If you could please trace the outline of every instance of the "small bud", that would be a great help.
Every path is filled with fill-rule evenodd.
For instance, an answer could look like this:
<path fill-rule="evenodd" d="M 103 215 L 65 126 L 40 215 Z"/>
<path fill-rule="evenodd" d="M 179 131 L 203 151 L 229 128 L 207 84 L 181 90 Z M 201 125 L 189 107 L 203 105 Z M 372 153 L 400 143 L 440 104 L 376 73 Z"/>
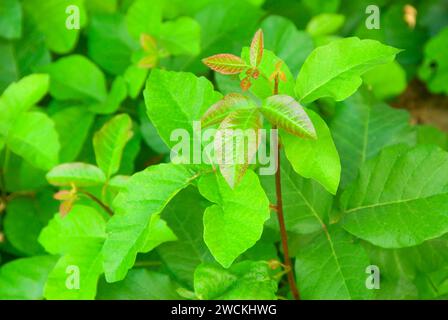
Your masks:
<path fill-rule="evenodd" d="M 285 73 L 282 71 L 280 71 L 279 74 L 279 79 L 284 82 L 288 81 L 287 80 Z"/>
<path fill-rule="evenodd" d="M 3 243 L 5 241 L 5 237 L 3 232 L 0 232 L 0 243 Z"/>
<path fill-rule="evenodd" d="M 246 91 L 250 89 L 251 85 L 250 77 L 248 77 L 250 76 L 246 77 L 241 81 L 240 85 L 243 91 Z"/>
<path fill-rule="evenodd" d="M 54 194 L 54 196 L 53 196 L 55 200 L 65 201 L 71 199 L 73 196 L 72 192 L 68 190 L 62 190 Z"/>
<path fill-rule="evenodd" d="M 143 58 L 138 62 L 138 66 L 143 69 L 149 69 L 153 68 L 157 65 L 158 59 L 157 55 L 151 54 L 147 56 L 146 56 Z"/>
<path fill-rule="evenodd" d="M 268 265 L 270 269 L 275 270 L 282 266 L 281 262 L 277 260 L 273 259 L 268 261 Z"/>
<path fill-rule="evenodd" d="M 404 19 L 408 26 L 412 29 L 414 29 L 416 25 L 417 21 L 417 12 L 416 8 L 411 5 L 407 4 L 408 5 L 405 5 L 403 10 L 404 12 Z"/>
<path fill-rule="evenodd" d="M 260 71 L 257 69 L 255 69 L 252 74 L 252 76 L 254 79 L 258 79 L 259 75 L 260 75 Z"/>
<path fill-rule="evenodd" d="M 154 54 L 156 51 L 157 53 L 157 43 L 156 41 L 152 36 L 145 34 L 142 33 L 140 37 L 140 44 L 144 51 L 149 53 Z"/>
<path fill-rule="evenodd" d="M 0 213 L 1 213 L 5 210 L 6 206 L 3 200 L 4 199 L 0 199 Z"/>

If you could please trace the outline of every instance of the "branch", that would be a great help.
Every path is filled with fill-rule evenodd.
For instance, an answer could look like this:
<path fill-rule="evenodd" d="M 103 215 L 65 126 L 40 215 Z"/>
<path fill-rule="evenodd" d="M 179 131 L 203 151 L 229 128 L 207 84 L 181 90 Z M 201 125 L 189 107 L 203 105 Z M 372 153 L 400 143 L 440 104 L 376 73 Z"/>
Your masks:
<path fill-rule="evenodd" d="M 78 192 L 86 196 L 95 202 L 99 205 L 111 216 L 115 215 L 114 214 L 110 207 L 103 203 L 102 201 L 92 194 L 88 192 L 82 190 L 78 190 Z"/>
<path fill-rule="evenodd" d="M 296 285 L 293 270 L 292 264 L 289 253 L 287 234 L 284 218 L 283 209 L 282 197 L 281 180 L 280 145 L 278 142 L 278 135 L 275 135 L 277 142 L 277 152 L 276 156 L 277 164 L 277 170 L 275 175 L 276 193 L 277 202 L 276 206 L 276 210 L 278 218 L 280 229 L 281 239 L 285 263 L 286 268 L 288 281 L 292 295 L 296 301 L 300 299 L 299 292 Z M 277 74 L 274 79 L 274 87 L 273 94 L 276 95 L 278 94 L 279 79 Z M 275 125 L 272 129 L 277 129 Z"/>

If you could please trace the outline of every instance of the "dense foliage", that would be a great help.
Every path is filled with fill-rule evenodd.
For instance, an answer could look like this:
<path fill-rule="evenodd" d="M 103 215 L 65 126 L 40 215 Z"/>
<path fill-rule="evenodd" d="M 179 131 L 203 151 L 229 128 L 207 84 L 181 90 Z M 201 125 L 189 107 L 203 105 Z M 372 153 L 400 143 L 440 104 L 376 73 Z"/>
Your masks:
<path fill-rule="evenodd" d="M 412 82 L 419 81 L 430 96 L 446 101 L 448 93 L 448 0 L 374 0 L 228 0 L 0 0 L 0 299 L 295 299 L 367 299 L 448 299 L 448 135 L 434 126 L 421 123 L 399 103 Z M 230 129 L 278 130 L 279 135 L 263 140 L 257 136 L 255 151 L 240 141 L 232 142 L 232 155 L 220 148 L 232 139 L 225 133 Z M 265 163 L 251 161 L 261 147 L 281 164 L 273 174 L 261 174 Z M 179 151 L 179 137 L 187 135 L 186 151 L 198 151 L 200 160 Z M 379 29 L 367 27 L 376 13 L 365 9 L 377 5 Z M 216 130 L 207 139 L 195 125 Z M 219 156 L 243 159 L 226 163 L 215 162 Z"/>

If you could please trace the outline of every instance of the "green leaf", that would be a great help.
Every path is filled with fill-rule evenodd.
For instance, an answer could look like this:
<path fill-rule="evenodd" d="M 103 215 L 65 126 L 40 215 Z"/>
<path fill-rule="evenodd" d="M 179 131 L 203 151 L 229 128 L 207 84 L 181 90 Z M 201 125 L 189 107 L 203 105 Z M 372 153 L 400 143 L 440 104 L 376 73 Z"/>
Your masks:
<path fill-rule="evenodd" d="M 114 75 L 121 75 L 131 64 L 132 53 L 139 48 L 138 42 L 134 41 L 128 32 L 124 15 L 114 14 L 112 15 L 101 15 L 93 16 L 89 27 L 88 40 L 88 53 L 92 60 L 106 71 Z"/>
<path fill-rule="evenodd" d="M 153 215 L 149 224 L 149 229 L 145 243 L 142 247 L 142 252 L 148 252 L 152 250 L 161 244 L 169 241 L 173 241 L 177 240 L 176 236 L 170 228 L 169 228 L 164 220 L 161 220 L 159 215 Z"/>
<path fill-rule="evenodd" d="M 20 81 L 10 84 L 3 94 L 0 98 L 0 134 L 6 136 L 10 128 L 21 114 L 29 109 L 36 104 L 47 94 L 49 86 L 49 79 L 48 75 L 42 74 L 33 74 L 21 79 Z"/>
<path fill-rule="evenodd" d="M 97 299 L 102 300 L 179 300 L 180 298 L 176 291 L 176 286 L 168 275 L 150 270 L 140 268 L 136 269 L 130 270 L 127 277 L 122 281 L 110 284 L 104 281 L 99 282 Z"/>
<path fill-rule="evenodd" d="M 71 55 L 62 58 L 51 64 L 42 68 L 44 71 L 49 73 L 51 77 L 50 92 L 55 99 L 62 100 L 70 100 L 90 102 L 100 102 L 105 100 L 107 96 L 106 83 L 105 77 L 103 73 L 95 64 L 85 57 L 80 55 Z"/>
<path fill-rule="evenodd" d="M 315 180 L 325 187 L 331 194 L 336 194 L 339 185 L 341 170 L 341 166 L 339 156 L 333 141 L 331 133 L 324 120 L 316 113 L 310 110 L 306 110 L 317 133 L 317 140 L 305 140 L 294 136 L 280 129 L 281 142 L 284 146 L 287 159 L 290 161 L 292 166 L 297 173 L 306 178 L 310 178 Z"/>
<path fill-rule="evenodd" d="M 333 41 L 327 45 L 316 48 L 310 55 L 305 62 L 297 78 L 296 87 L 296 92 L 302 103 L 308 103 L 323 97 L 331 97 L 338 101 L 344 100 L 351 95 L 358 89 L 362 82 L 361 75 L 377 65 L 391 62 L 400 51 L 397 49 L 384 45 L 379 42 L 372 40 L 361 40 L 355 37 Z"/>
<path fill-rule="evenodd" d="M 407 80 L 405 71 L 398 62 L 394 61 L 389 63 L 377 66 L 364 74 L 363 79 L 365 83 L 374 93 L 378 98 L 382 100 L 391 98 L 399 95 L 406 89 L 407 85 Z"/>
<path fill-rule="evenodd" d="M 48 300 L 92 300 L 96 297 L 97 283 L 102 272 L 101 249 L 101 243 L 92 242 L 89 246 L 80 248 L 76 253 L 64 255 L 59 259 L 54 268 L 49 275 L 44 290 L 44 297 Z M 71 289 L 70 285 L 71 277 L 76 277 L 78 273 L 80 275 L 79 282 L 79 289 Z"/>
<path fill-rule="evenodd" d="M 380 29 L 367 29 L 364 21 L 360 21 L 358 28 L 355 32 L 355 35 L 361 38 L 369 38 L 374 39 L 403 50 L 397 57 L 397 61 L 406 69 L 408 78 L 414 78 L 416 69 L 423 59 L 423 54 L 424 44 L 428 39 L 428 32 L 421 24 L 421 13 L 417 12 L 416 23 L 415 27 L 410 27 L 404 18 L 404 3 L 391 3 L 386 10 L 381 12 Z M 357 10 L 364 10 L 367 4 Z"/>
<path fill-rule="evenodd" d="M 175 20 L 166 22 L 162 24 L 160 32 L 157 37 L 160 45 L 173 55 L 190 55 L 195 56 L 200 53 L 200 27 L 196 20 L 189 17 L 182 17 Z"/>
<path fill-rule="evenodd" d="M 370 160 L 362 167 L 358 179 L 346 189 L 341 198 L 341 205 L 344 212 L 343 225 L 344 229 L 355 235 L 376 245 L 386 248 L 399 248 L 417 245 L 427 240 L 438 237 L 448 232 L 448 153 L 435 146 L 425 145 L 410 149 L 402 145 L 398 145 L 384 150 L 375 158 Z"/>
<path fill-rule="evenodd" d="M 66 300 L 77 299 L 94 299 L 96 294 L 97 282 L 99 277 L 103 271 L 101 249 L 106 236 L 106 223 L 103 218 L 95 209 L 85 206 L 77 205 L 63 218 L 58 214 L 51 220 L 47 227 L 42 230 L 39 241 L 49 253 L 62 255 L 49 275 L 44 291 L 45 298 L 50 299 L 62 299 Z M 79 288 L 75 289 L 71 288 L 70 284 L 75 286 L 76 280 L 69 281 L 73 278 L 79 276 Z"/>
<path fill-rule="evenodd" d="M 89 13 L 113 13 L 117 11 L 118 4 L 118 0 L 105 0 L 107 1 L 101 0 L 91 0 L 86 2 L 86 6 L 88 10 Z"/>
<path fill-rule="evenodd" d="M 353 238 L 341 229 L 335 226 L 326 231 L 320 233 L 304 247 L 300 249 L 299 253 L 296 258 L 295 269 L 297 277 L 297 284 L 300 289 L 302 299 L 333 299 L 337 300 L 350 299 L 371 299 L 373 295 L 373 291 L 366 288 L 365 283 L 367 276 L 365 272 L 366 267 L 370 265 L 369 259 L 365 251 L 360 245 L 353 243 Z"/>
<path fill-rule="evenodd" d="M 34 257 L 17 259 L 3 265 L 0 269 L 0 300 L 34 300 L 43 299 L 43 289 L 49 273 L 53 268 L 56 262 L 56 257 L 48 256 L 36 256 Z"/>
<path fill-rule="evenodd" d="M 136 65 L 130 65 L 126 70 L 124 74 L 125 81 L 127 86 L 128 95 L 133 99 L 138 97 L 144 85 L 148 75 L 148 70 L 140 68 Z"/>
<path fill-rule="evenodd" d="M 199 264 L 203 262 L 213 262 L 214 260 L 209 251 L 203 239 L 203 216 L 204 210 L 211 204 L 203 198 L 199 193 L 196 188 L 188 187 L 173 198 L 164 210 L 162 216 L 176 236 L 178 241 L 173 241 L 162 244 L 157 248 L 157 252 L 168 269 L 174 276 L 176 280 L 181 282 L 190 288 L 193 288 L 193 275 L 194 271 Z"/>
<path fill-rule="evenodd" d="M 162 23 L 162 13 L 163 5 L 162 1 L 156 0 L 151 2 L 144 0 L 137 0 L 132 3 L 127 12 L 126 16 L 126 20 L 127 28 L 129 32 L 134 38 L 138 40 L 142 33 L 151 35 L 155 35 L 159 34 Z"/>
<path fill-rule="evenodd" d="M 127 90 L 127 86 L 124 78 L 120 76 L 113 81 L 109 94 L 107 96 L 105 101 L 100 103 L 89 106 L 89 110 L 94 113 L 101 114 L 112 114 L 116 112 L 120 107 L 123 102 L 126 98 L 128 93 Z"/>
<path fill-rule="evenodd" d="M 20 38 L 22 31 L 22 10 L 20 2 L 17 0 L 4 0 L 0 5 L 0 37 L 8 39 L 15 39 Z"/>
<path fill-rule="evenodd" d="M 9 163 L 7 167 L 5 178 L 5 182 L 8 192 L 29 192 L 30 190 L 37 189 L 47 186 L 47 182 L 45 178 L 46 171 L 37 168 L 32 165 L 19 156 L 14 154 L 15 153 L 10 153 Z"/>
<path fill-rule="evenodd" d="M 144 251 L 150 228 L 150 223 L 153 215 L 159 215 L 168 202 L 181 190 L 188 186 L 197 174 L 187 167 L 173 164 L 162 164 L 157 166 L 153 166 L 132 176 L 126 185 L 126 189 L 120 192 L 114 202 L 115 215 L 109 221 L 107 225 L 108 237 L 103 248 L 104 266 L 107 282 L 121 281 L 134 263 L 137 253 Z"/>
<path fill-rule="evenodd" d="M 332 13 L 337 11 L 340 5 L 341 0 L 304 0 L 303 2 L 305 6 L 310 12 L 312 16 L 319 15 L 317 14 L 324 13 Z"/>
<path fill-rule="evenodd" d="M 419 22 L 428 29 L 432 37 L 445 27 L 448 23 L 448 8 L 444 1 L 431 0 L 420 4 L 418 8 L 419 12 Z"/>
<path fill-rule="evenodd" d="M 14 48 L 15 64 L 11 65 L 19 75 L 26 75 L 31 74 L 41 66 L 51 62 L 51 54 L 45 43 L 45 37 L 31 22 L 30 24 L 28 18 L 23 26 L 22 34 L 26 34 L 26 36 L 14 43 Z"/>
<path fill-rule="evenodd" d="M 44 34 L 46 43 L 50 50 L 60 54 L 64 54 L 70 52 L 76 45 L 79 35 L 79 30 L 69 30 L 66 25 L 67 20 L 69 20 L 70 15 L 65 12 L 68 6 L 76 6 L 79 10 L 80 27 L 83 27 L 87 21 L 87 14 L 84 8 L 84 1 L 80 0 L 50 0 L 43 2 L 39 0 L 27 0 L 22 3 L 26 12 L 32 19 L 36 28 Z"/>
<path fill-rule="evenodd" d="M 175 143 L 170 138 L 173 131 L 177 129 L 186 129 L 192 138 L 194 136 L 193 125 L 193 120 L 199 120 L 206 110 L 216 102 L 223 96 L 214 90 L 212 85 L 205 77 L 197 77 L 191 73 L 173 72 L 154 69 L 149 77 L 144 94 L 148 117 L 156 128 L 161 138 L 167 145 L 172 147 Z"/>
<path fill-rule="evenodd" d="M 274 125 L 286 131 L 291 134 L 301 137 L 315 139 L 317 138 L 313 124 L 301 105 L 291 97 L 286 95 L 275 95 L 277 96 L 272 96 L 266 99 L 260 110 L 267 119 L 269 121 Z"/>
<path fill-rule="evenodd" d="M 372 262 L 376 264 L 382 271 L 382 275 L 390 279 L 396 279 L 404 277 L 411 279 L 415 279 L 419 273 L 430 273 L 439 270 L 445 266 L 448 261 L 448 238 L 445 236 L 439 238 L 427 241 L 417 246 L 397 249 L 386 249 L 374 246 L 367 243 L 364 245 L 371 258 Z"/>
<path fill-rule="evenodd" d="M 336 33 L 343 25 L 345 21 L 345 16 L 339 14 L 329 13 L 323 13 L 313 17 L 306 27 L 306 31 L 314 37 L 329 35 Z"/>
<path fill-rule="evenodd" d="M 229 114 L 220 124 L 214 140 L 214 146 L 215 156 L 218 163 L 220 171 L 226 181 L 232 189 L 242 180 L 250 164 L 254 162 L 257 151 L 261 140 L 259 135 L 259 131 L 262 126 L 262 120 L 261 115 L 257 109 L 240 109 Z"/>
<path fill-rule="evenodd" d="M 40 192 L 35 195 L 35 198 L 19 197 L 8 202 L 7 211 L 3 221 L 4 225 L 4 233 L 9 242 L 19 251 L 27 255 L 36 255 L 44 253 L 43 249 L 37 240 L 41 230 L 52 216 L 54 212 L 58 210 L 57 205 L 54 201 L 50 192 Z"/>
<path fill-rule="evenodd" d="M 127 143 L 132 136 L 132 119 L 126 114 L 122 114 L 116 116 L 106 123 L 99 131 L 94 134 L 93 143 L 97 164 L 103 171 L 108 179 L 118 171 L 121 162 L 123 151 Z"/>
<path fill-rule="evenodd" d="M 429 41 L 425 46 L 425 60 L 419 71 L 419 76 L 422 80 L 426 81 L 430 90 L 435 93 L 443 93 L 448 94 L 448 75 L 447 77 L 448 67 L 448 28 L 444 28 L 440 33 Z"/>
<path fill-rule="evenodd" d="M 358 174 L 359 169 L 365 161 L 375 156 L 385 147 L 400 143 L 406 143 L 412 145 L 415 143 L 415 134 L 410 124 L 410 117 L 409 113 L 403 110 L 397 110 L 375 99 L 371 94 L 366 91 L 361 91 L 340 104 L 337 107 L 336 113 L 331 123 L 331 131 L 333 135 L 335 143 L 341 157 L 342 169 L 341 186 L 344 187 L 349 183 L 355 179 Z"/>
<path fill-rule="evenodd" d="M 225 2 L 215 1 L 209 3 L 195 15 L 195 18 L 201 26 L 201 58 L 208 57 L 218 53 L 229 53 L 239 55 L 240 53 L 241 43 L 250 43 L 251 38 L 255 32 L 262 15 L 262 10 L 252 5 L 246 1 L 234 0 L 230 0 Z M 182 67 L 190 69 L 203 73 L 206 69 L 199 59 L 194 59 L 190 58 L 182 63 Z"/>
<path fill-rule="evenodd" d="M 56 130 L 58 132 L 59 140 L 61 144 L 60 155 L 60 162 L 63 163 L 74 161 L 78 157 L 87 138 L 94 121 L 94 114 L 87 111 L 82 106 L 71 106 L 57 111 L 57 112 L 52 115 L 52 120 L 54 121 Z"/>
<path fill-rule="evenodd" d="M 94 209 L 90 207 L 81 205 L 75 205 L 71 211 L 63 218 L 59 213 L 55 214 L 53 218 L 42 231 L 39 237 L 40 244 L 51 254 L 70 254 L 78 251 L 84 251 L 84 249 L 94 245 L 95 242 L 102 243 L 106 236 L 105 226 L 106 224 L 102 216 Z"/>
<path fill-rule="evenodd" d="M 282 158 L 280 167 L 282 183 L 282 196 L 285 224 L 287 231 L 299 234 L 307 234 L 322 230 L 328 220 L 329 214 L 332 208 L 333 200 L 333 196 L 315 181 L 301 177 L 294 171 L 291 165 L 284 156 Z M 271 202 L 276 204 L 276 197 L 275 176 L 261 176 L 260 178 L 263 186 Z M 268 221 L 269 226 L 279 229 L 277 221 L 273 219 Z"/>
<path fill-rule="evenodd" d="M 13 81 L 17 80 L 19 77 L 19 73 L 17 69 L 14 48 L 13 44 L 5 41 L 1 41 L 0 44 L 0 93 Z"/>
<path fill-rule="evenodd" d="M 71 184 L 81 187 L 94 186 L 103 184 L 106 180 L 105 174 L 97 167 L 93 165 L 84 163 L 66 163 L 57 166 L 52 169 L 46 176 L 49 183 L 56 186 L 71 186 Z"/>
<path fill-rule="evenodd" d="M 54 127 L 54 123 L 46 114 L 38 112 L 29 112 L 22 115 L 9 132 L 6 143 L 8 148 L 13 152 L 22 157 L 31 164 L 36 167 L 45 170 L 49 170 L 58 163 L 60 146 L 57 133 Z"/>
<path fill-rule="evenodd" d="M 397 249 L 385 249 L 373 246 L 366 243 L 365 247 L 371 259 L 371 263 L 378 266 L 381 271 L 381 285 L 379 290 L 375 290 L 377 299 L 425 299 L 422 295 L 422 280 L 430 279 L 432 290 L 436 291 L 432 298 L 436 297 L 440 294 L 435 281 L 431 278 L 434 273 L 442 270 L 448 261 L 447 249 L 448 243 L 446 236 L 432 240 L 427 241 L 420 245 L 407 248 Z M 443 279 L 447 278 L 444 275 Z"/>
<path fill-rule="evenodd" d="M 305 32 L 297 29 L 293 22 L 283 17 L 271 15 L 260 23 L 264 33 L 264 38 L 265 48 L 276 53 L 279 58 L 283 60 L 290 69 L 293 75 L 297 75 L 300 69 L 307 57 L 313 50 L 314 46 L 312 38 Z"/>
<path fill-rule="evenodd" d="M 239 300 L 243 299 L 262 300 L 276 300 L 277 283 L 270 276 L 267 262 L 244 261 L 233 266 L 229 269 L 224 269 L 216 265 L 210 264 L 202 264 L 196 269 L 194 277 L 194 285 L 195 293 L 200 300 Z"/>
<path fill-rule="evenodd" d="M 198 183 L 198 187 L 201 194 L 206 198 L 215 204 L 207 208 L 204 214 L 204 240 L 216 260 L 223 266 L 228 268 L 238 256 L 254 245 L 260 238 L 263 231 L 263 226 L 270 216 L 269 201 L 264 191 L 261 186 L 257 176 L 254 172 L 249 170 L 238 186 L 232 190 L 221 175 L 209 175 L 201 177 Z"/>
<path fill-rule="evenodd" d="M 417 128 L 417 144 L 434 144 L 447 151 L 448 151 L 448 134 L 442 131 L 435 127 L 428 125 L 419 125 Z"/>

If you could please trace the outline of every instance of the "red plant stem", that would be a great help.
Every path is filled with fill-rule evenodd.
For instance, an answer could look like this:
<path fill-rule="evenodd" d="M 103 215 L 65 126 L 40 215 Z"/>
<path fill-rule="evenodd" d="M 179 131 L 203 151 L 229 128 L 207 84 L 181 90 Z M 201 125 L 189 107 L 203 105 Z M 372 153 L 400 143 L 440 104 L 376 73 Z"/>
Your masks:
<path fill-rule="evenodd" d="M 299 300 L 300 298 L 299 292 L 295 280 L 292 264 L 289 253 L 287 234 L 284 217 L 283 210 L 282 194 L 281 181 L 281 174 L 280 151 L 281 147 L 278 140 L 278 135 L 275 135 L 277 140 L 276 161 L 277 159 L 277 170 L 275 175 L 276 195 L 277 201 L 276 208 L 280 231 L 282 245 L 285 263 L 287 274 L 288 281 L 292 295 L 295 300 Z M 278 95 L 278 88 L 279 80 L 277 75 L 274 79 L 274 95 Z M 273 129 L 277 129 L 277 127 L 273 125 Z"/>
<path fill-rule="evenodd" d="M 79 190 L 78 192 L 86 196 L 95 202 L 99 205 L 111 216 L 113 216 L 114 213 L 113 212 L 110 208 L 99 199 L 97 197 L 90 193 L 85 191 Z"/>

